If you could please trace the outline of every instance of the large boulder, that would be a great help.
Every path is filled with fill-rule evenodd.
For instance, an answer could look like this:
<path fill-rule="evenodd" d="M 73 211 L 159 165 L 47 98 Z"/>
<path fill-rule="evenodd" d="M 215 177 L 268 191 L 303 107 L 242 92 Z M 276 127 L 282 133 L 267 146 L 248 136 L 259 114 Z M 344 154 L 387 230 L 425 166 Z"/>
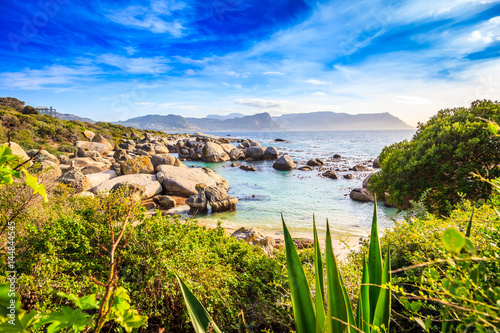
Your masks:
<path fill-rule="evenodd" d="M 356 201 L 368 202 L 372 202 L 374 201 L 374 197 L 372 193 L 365 188 L 354 188 L 350 193 L 350 198 Z"/>
<path fill-rule="evenodd" d="M 264 152 L 262 159 L 267 160 L 275 160 L 279 158 L 279 153 L 277 149 L 277 148 L 270 146 L 269 148 L 268 146 Z"/>
<path fill-rule="evenodd" d="M 89 130 L 84 130 L 83 135 L 84 133 L 84 135 L 88 140 L 92 140 L 94 138 L 95 134 L 95 133 Z"/>
<path fill-rule="evenodd" d="M 154 174 L 154 168 L 148 156 L 137 156 L 127 161 L 121 162 L 121 170 L 124 175 L 135 174 Z"/>
<path fill-rule="evenodd" d="M 239 160 L 244 160 L 245 158 L 245 153 L 243 149 L 237 148 L 235 148 L 231 150 L 229 154 L 230 158 L 232 161 Z"/>
<path fill-rule="evenodd" d="M 202 149 L 201 160 L 205 161 L 203 162 L 215 163 L 228 161 L 230 158 L 229 156 L 219 144 L 212 142 L 207 142 L 203 148 Z"/>
<path fill-rule="evenodd" d="M 75 147 L 84 149 L 85 150 L 95 151 L 99 152 L 102 156 L 107 156 L 107 155 L 110 151 L 114 148 L 110 145 L 109 146 L 105 144 L 97 142 L 82 141 L 78 141 L 75 143 Z"/>
<path fill-rule="evenodd" d="M 187 198 L 185 202 L 190 208 L 189 212 L 188 213 L 189 215 L 202 214 L 207 213 L 208 210 L 207 205 L 207 200 L 205 191 L 206 187 L 205 184 L 201 183 L 195 186 L 195 189 L 199 192 L 195 195 L 192 195 L 188 198 Z"/>
<path fill-rule="evenodd" d="M 146 187 L 143 185 L 136 184 L 127 182 L 128 181 L 124 181 L 122 182 L 116 183 L 109 191 L 109 193 L 112 193 L 117 192 L 127 197 L 131 196 L 132 200 L 136 202 L 142 200 L 146 191 Z"/>
<path fill-rule="evenodd" d="M 96 134 L 91 140 L 92 142 L 99 143 L 103 144 L 109 147 L 111 152 L 112 149 L 113 151 L 113 145 L 105 138 L 100 134 Z"/>
<path fill-rule="evenodd" d="M 222 148 L 227 154 L 230 154 L 231 151 L 237 147 L 232 144 L 228 143 L 219 143 L 219 144 Z"/>
<path fill-rule="evenodd" d="M 169 152 L 168 148 L 163 145 L 157 144 L 154 147 L 155 154 L 168 154 Z"/>
<path fill-rule="evenodd" d="M 178 167 L 187 168 L 177 157 L 167 154 L 158 154 L 151 157 L 151 161 L 155 169 L 155 171 L 157 167 L 161 165 L 170 165 Z"/>
<path fill-rule="evenodd" d="M 96 151 L 89 150 L 85 150 L 81 148 L 78 148 L 77 155 L 79 157 L 89 157 L 93 158 L 96 157 L 102 157 L 100 153 Z"/>
<path fill-rule="evenodd" d="M 310 159 L 307 163 L 307 165 L 312 167 L 324 165 L 325 164 L 324 161 L 318 158 L 316 159 Z"/>
<path fill-rule="evenodd" d="M 98 185 L 91 188 L 90 191 L 95 194 L 102 192 L 109 192 L 116 184 L 121 183 L 127 182 L 130 184 L 141 185 L 145 187 L 145 191 L 142 198 L 148 198 L 152 197 L 157 194 L 161 193 L 162 189 L 161 185 L 158 181 L 156 175 L 146 174 L 131 174 L 129 175 L 125 175 L 113 178 Z"/>
<path fill-rule="evenodd" d="M 39 151 L 38 149 L 31 149 L 26 152 L 28 156 L 33 157 L 34 160 L 38 162 L 49 161 L 54 163 L 58 165 L 60 162 L 58 158 L 54 155 L 43 149 Z"/>
<path fill-rule="evenodd" d="M 272 255 L 275 243 L 275 239 L 264 235 L 259 232 L 254 228 L 242 227 L 234 232 L 231 236 L 239 240 L 244 241 L 249 244 L 258 246 L 263 249 L 264 252 Z"/>
<path fill-rule="evenodd" d="M 154 197 L 154 202 L 162 208 L 160 209 L 164 209 L 167 210 L 175 207 L 176 206 L 176 202 L 175 199 L 167 195 L 159 195 Z"/>
<path fill-rule="evenodd" d="M 255 160 L 259 160 L 262 159 L 265 151 L 265 148 L 260 146 L 252 146 L 245 149 L 245 156 L 246 158 L 250 158 Z"/>
<path fill-rule="evenodd" d="M 323 175 L 321 176 L 332 179 L 337 179 L 339 178 L 337 174 L 332 170 L 329 170 L 327 171 L 321 174 Z"/>
<path fill-rule="evenodd" d="M 374 173 L 373 173 L 369 175 L 363 180 L 362 185 L 363 188 L 368 188 L 368 186 L 369 182 L 373 175 L 377 174 L 378 173 L 380 172 L 376 172 Z"/>
<path fill-rule="evenodd" d="M 62 173 L 62 171 L 57 164 L 48 160 L 47 160 L 40 162 L 40 166 L 38 169 L 39 172 L 41 172 L 50 179 L 55 179 L 61 177 Z"/>
<path fill-rule="evenodd" d="M 208 187 L 209 186 L 220 184 L 227 190 L 228 188 L 228 184 L 226 180 L 212 170 L 207 168 L 181 168 L 169 165 L 161 165 L 157 167 L 157 172 L 164 178 L 162 183 L 165 193 L 171 195 L 175 195 L 187 197 L 197 194 L 196 185 L 202 183 Z"/>
<path fill-rule="evenodd" d="M 107 170 L 109 171 L 105 171 L 97 173 L 90 174 L 86 174 L 87 179 L 91 182 L 91 187 L 94 187 L 104 182 L 117 177 L 117 175 L 116 171 L 112 170 Z"/>
<path fill-rule="evenodd" d="M 235 210 L 238 202 L 238 198 L 230 196 L 227 191 L 223 186 L 210 186 L 205 189 L 206 199 L 210 205 L 212 213 L 219 212 Z"/>
<path fill-rule="evenodd" d="M 371 169 L 363 165 L 358 164 L 351 168 L 352 171 L 370 171 Z"/>
<path fill-rule="evenodd" d="M 18 145 L 18 144 L 14 142 L 10 142 L 10 148 L 12 152 L 13 155 L 15 155 L 19 156 L 21 161 L 19 162 L 23 162 L 26 161 L 30 159 L 30 156 L 25 152 L 23 148 Z M 31 166 L 33 163 L 31 161 L 27 163 L 26 162 L 25 166 Z M 9 145 L 9 143 L 5 143 L 0 145 L 1 146 L 5 145 Z"/>
<path fill-rule="evenodd" d="M 70 170 L 62 175 L 62 177 L 60 177 L 58 181 L 63 184 L 67 185 L 71 187 L 75 190 L 75 193 L 83 192 L 91 187 L 91 184 L 87 177 L 77 170 Z"/>
<path fill-rule="evenodd" d="M 104 168 L 106 167 L 104 162 L 98 162 L 89 157 L 79 157 L 75 158 L 69 159 L 67 164 L 76 169 L 82 169 L 91 166 L 99 167 Z"/>
<path fill-rule="evenodd" d="M 284 154 L 274 162 L 273 167 L 274 168 L 278 170 L 286 171 L 291 170 L 295 168 L 295 165 L 292 159 L 287 153 Z"/>
<path fill-rule="evenodd" d="M 377 168 L 380 169 L 381 167 L 379 163 L 379 158 L 377 157 L 373 162 L 372 166 L 373 168 Z"/>

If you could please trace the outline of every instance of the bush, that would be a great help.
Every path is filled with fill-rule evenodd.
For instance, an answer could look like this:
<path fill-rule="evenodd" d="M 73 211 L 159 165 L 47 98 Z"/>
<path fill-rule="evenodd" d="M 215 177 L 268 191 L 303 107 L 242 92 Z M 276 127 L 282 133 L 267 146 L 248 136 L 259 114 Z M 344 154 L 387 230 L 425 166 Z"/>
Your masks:
<path fill-rule="evenodd" d="M 25 106 L 22 110 L 21 112 L 24 114 L 28 114 L 39 115 L 39 113 L 37 109 L 31 106 Z"/>
<path fill-rule="evenodd" d="M 411 200 L 417 201 L 426 191 L 427 195 L 425 202 L 428 211 L 446 215 L 461 198 L 461 193 L 469 200 L 487 199 L 491 192 L 490 187 L 482 182 L 475 182 L 470 172 L 476 172 L 485 177 L 492 178 L 500 176 L 500 138 L 489 136 L 488 132 L 484 130 L 486 123 L 478 117 L 496 121 L 500 121 L 500 102 L 477 101 L 472 103 L 470 108 L 458 108 L 441 110 L 425 124 L 419 124 L 418 130 L 411 141 L 405 141 L 384 148 L 379 158 L 379 162 L 382 168 L 382 173 L 373 176 L 370 181 L 370 187 L 381 197 L 385 197 L 386 191 L 390 195 L 387 199 L 389 203 L 403 209 L 408 208 Z"/>
<path fill-rule="evenodd" d="M 134 226 L 125 241 L 127 245 L 120 251 L 119 284 L 128 290 L 134 307 L 142 314 L 150 317 L 147 331 L 158 331 L 159 326 L 166 328 L 166 332 L 181 332 L 190 330 L 182 298 L 174 276 L 175 271 L 186 281 L 201 288 L 195 290 L 205 304 L 210 304 L 209 311 L 225 331 L 235 330 L 238 321 L 237 314 L 242 309 L 252 332 L 267 328 L 276 331 L 290 331 L 293 320 L 287 299 L 288 289 L 283 254 L 270 258 L 260 249 L 227 236 L 222 228 L 207 229 L 190 220 L 181 221 L 178 217 L 147 217 L 138 209 L 134 216 Z M 106 215 L 103 211 L 104 201 L 71 197 L 64 191 L 54 193 L 47 205 L 33 207 L 18 222 L 17 247 L 17 269 L 19 290 L 26 310 L 56 311 L 66 301 L 57 295 L 59 291 L 80 295 L 99 294 L 103 292 L 96 286 L 91 277 L 102 281 L 106 276 L 109 259 L 101 247 L 109 243 L 109 233 Z M 114 210 L 123 212 L 123 204 L 117 199 L 112 206 Z M 5 269 L 5 261 L 2 257 L 1 269 Z"/>

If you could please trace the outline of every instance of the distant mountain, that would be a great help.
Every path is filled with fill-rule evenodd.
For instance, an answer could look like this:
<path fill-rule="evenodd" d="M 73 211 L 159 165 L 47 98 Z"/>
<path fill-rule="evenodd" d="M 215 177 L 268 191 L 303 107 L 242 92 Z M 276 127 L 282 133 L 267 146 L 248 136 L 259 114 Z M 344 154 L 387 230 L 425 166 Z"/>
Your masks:
<path fill-rule="evenodd" d="M 239 130 L 243 131 L 250 130 L 274 130 L 285 129 L 274 121 L 269 113 L 261 113 L 253 115 L 237 118 L 222 120 L 210 118 L 186 118 L 187 121 L 197 127 L 203 130 L 216 131 L 235 131 Z"/>
<path fill-rule="evenodd" d="M 273 117 L 273 120 L 280 125 L 290 130 L 384 130 L 407 129 L 414 129 L 400 119 L 388 113 L 360 114 L 354 115 L 343 113 L 338 113 L 327 111 L 319 111 L 319 112 L 287 114 L 277 117 Z"/>
<path fill-rule="evenodd" d="M 228 115 L 221 115 L 211 114 L 205 117 L 210 119 L 225 120 L 238 118 L 242 118 L 247 116 L 241 113 L 232 113 Z"/>
<path fill-rule="evenodd" d="M 56 115 L 59 119 L 71 121 L 72 120 L 76 121 L 85 122 L 89 123 L 94 124 L 97 122 L 89 118 L 81 117 L 71 114 L 67 114 L 57 113 Z"/>
<path fill-rule="evenodd" d="M 148 115 L 129 119 L 125 121 L 116 122 L 116 124 L 142 129 L 156 130 L 161 131 L 195 131 L 200 129 L 187 121 L 183 116 L 170 114 L 168 115 Z"/>

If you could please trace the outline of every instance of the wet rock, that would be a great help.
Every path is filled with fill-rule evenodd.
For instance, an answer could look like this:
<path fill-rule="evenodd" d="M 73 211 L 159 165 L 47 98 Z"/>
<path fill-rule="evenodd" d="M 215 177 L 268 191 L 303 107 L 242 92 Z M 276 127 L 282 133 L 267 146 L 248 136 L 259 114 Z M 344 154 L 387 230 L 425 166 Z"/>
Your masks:
<path fill-rule="evenodd" d="M 313 170 L 311 166 L 309 166 L 305 165 L 307 166 L 302 166 L 298 168 L 298 170 L 305 171 L 311 171 Z"/>
<path fill-rule="evenodd" d="M 207 200 L 205 191 L 206 187 L 205 184 L 201 183 L 200 184 L 196 184 L 195 189 L 197 190 L 197 194 L 193 195 L 192 195 L 186 199 L 185 203 L 190 207 L 190 209 L 188 213 L 189 215 L 202 214 L 207 213 L 208 210 L 207 205 Z"/>
<path fill-rule="evenodd" d="M 277 148 L 270 146 L 271 147 L 267 147 L 263 154 L 262 159 L 267 160 L 275 160 L 279 158 L 279 153 L 277 149 Z"/>
<path fill-rule="evenodd" d="M 121 170 L 124 175 L 135 174 L 154 174 L 154 168 L 148 156 L 140 156 L 130 159 L 132 160 L 125 161 L 121 163 Z"/>
<path fill-rule="evenodd" d="M 241 165 L 239 168 L 246 171 L 253 171 L 253 172 L 257 171 L 255 167 L 250 166 L 246 165 Z"/>
<path fill-rule="evenodd" d="M 230 158 L 232 161 L 239 160 L 244 160 L 245 158 L 245 153 L 243 149 L 235 148 L 231 150 L 229 154 Z"/>
<path fill-rule="evenodd" d="M 278 142 L 286 142 L 286 140 L 279 138 L 277 138 L 273 141 Z"/>
<path fill-rule="evenodd" d="M 264 235 L 259 232 L 254 228 L 242 227 L 234 232 L 231 236 L 239 240 L 242 240 L 249 244 L 253 245 L 258 246 L 263 249 L 264 252 L 269 255 L 273 253 L 275 242 L 274 238 L 269 237 Z"/>
<path fill-rule="evenodd" d="M 371 169 L 363 165 L 357 164 L 359 165 L 356 165 L 349 170 L 356 171 L 367 171 L 371 170 Z"/>
<path fill-rule="evenodd" d="M 327 171 L 323 173 L 322 172 L 322 176 L 327 178 L 334 179 L 338 179 L 338 175 L 333 171 L 331 170 L 329 170 Z"/>
<path fill-rule="evenodd" d="M 353 174 L 347 174 L 343 175 L 343 178 L 346 179 L 350 180 L 355 179 L 355 175 Z"/>
<path fill-rule="evenodd" d="M 342 158 L 342 156 L 338 154 L 334 154 L 333 157 L 334 159 L 338 159 Z"/>
<path fill-rule="evenodd" d="M 368 202 L 372 202 L 374 201 L 374 197 L 370 191 L 369 191 L 365 188 L 354 188 L 350 193 L 350 198 L 356 201 Z"/>
<path fill-rule="evenodd" d="M 319 162 L 322 160 L 318 161 L 318 159 L 312 159 L 310 160 L 306 163 L 307 165 L 312 167 L 319 166 L 324 164 L 324 161 L 323 163 Z"/>
<path fill-rule="evenodd" d="M 259 146 L 253 146 L 246 148 L 244 152 L 246 158 L 250 158 L 255 160 L 259 160 L 262 159 L 264 154 L 265 150 L 263 147 Z"/>
<path fill-rule="evenodd" d="M 284 154 L 278 159 L 274 162 L 273 167 L 275 169 L 285 171 L 291 170 L 295 168 L 295 164 L 292 159 L 288 154 Z"/>

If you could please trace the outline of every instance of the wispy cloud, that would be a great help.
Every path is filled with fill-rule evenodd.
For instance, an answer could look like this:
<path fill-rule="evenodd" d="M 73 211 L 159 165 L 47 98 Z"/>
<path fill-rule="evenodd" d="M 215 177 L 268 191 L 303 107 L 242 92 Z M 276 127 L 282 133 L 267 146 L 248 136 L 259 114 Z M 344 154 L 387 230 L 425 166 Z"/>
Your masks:
<path fill-rule="evenodd" d="M 320 91 L 312 93 L 309 95 L 316 96 L 326 96 L 327 94 L 327 93 Z"/>
<path fill-rule="evenodd" d="M 284 106 L 284 101 L 276 101 L 260 99 L 251 98 L 249 99 L 237 99 L 233 102 L 237 104 L 238 104 L 252 107 L 260 109 L 279 108 Z"/>
<path fill-rule="evenodd" d="M 110 54 L 105 54 L 97 57 L 96 62 L 103 63 L 112 66 L 117 67 L 128 73 L 135 74 L 159 74 L 167 72 L 170 68 L 166 63 L 168 63 L 168 60 L 160 56 L 151 58 L 131 58 L 118 55 Z"/>
<path fill-rule="evenodd" d="M 266 71 L 268 72 L 264 72 L 263 75 L 269 75 L 274 76 L 285 75 L 284 73 L 276 71 Z"/>
<path fill-rule="evenodd" d="M 304 82 L 309 84 L 316 85 L 323 85 L 330 84 L 333 82 L 329 81 L 323 81 L 315 79 L 307 79 L 309 80 L 305 80 Z"/>

